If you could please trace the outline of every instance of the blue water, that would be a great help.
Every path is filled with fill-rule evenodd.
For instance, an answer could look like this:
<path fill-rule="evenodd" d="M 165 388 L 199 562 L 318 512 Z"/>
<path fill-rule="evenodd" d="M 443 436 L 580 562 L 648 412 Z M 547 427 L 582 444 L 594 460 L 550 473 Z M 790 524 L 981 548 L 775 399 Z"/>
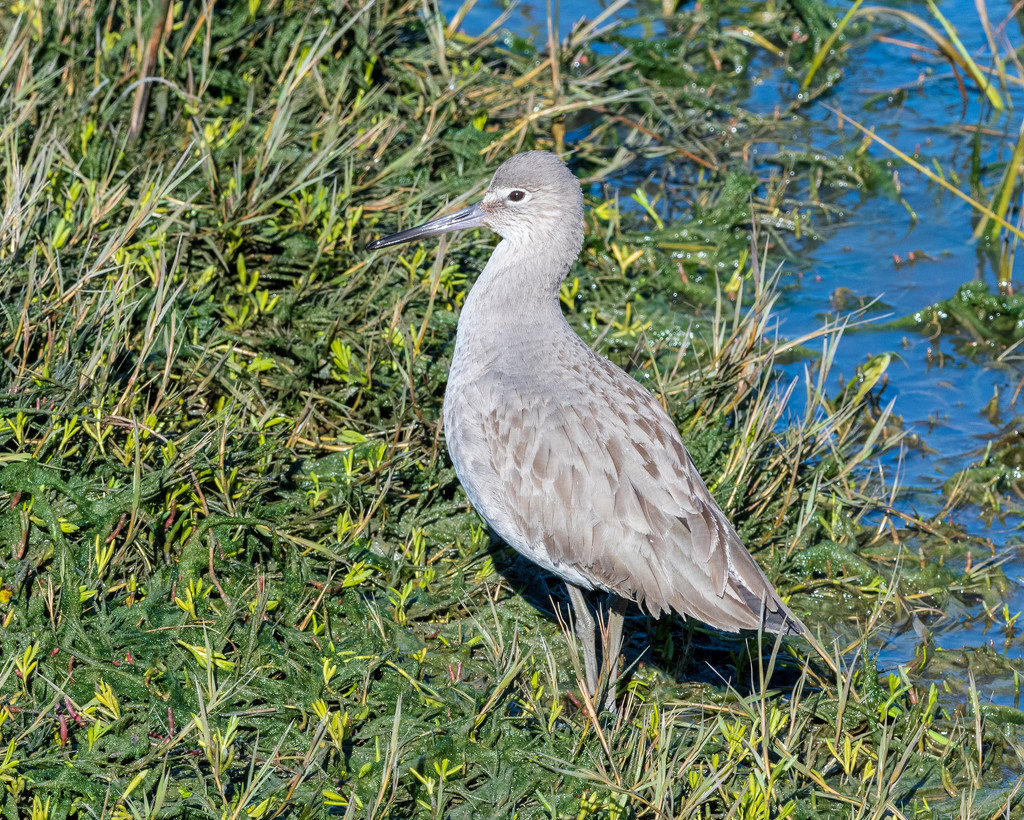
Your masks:
<path fill-rule="evenodd" d="M 835 317 L 831 296 L 841 286 L 861 297 L 878 298 L 887 306 L 882 319 L 909 315 L 953 294 L 963 282 L 979 279 L 995 285 L 990 261 L 973 242 L 970 206 L 892 157 L 903 197 L 919 218 L 915 222 L 903 203 L 882 195 L 851 194 L 841 205 L 844 213 L 831 226 L 815 225 L 824 241 L 797 244 L 803 263 L 790 275 L 799 285 L 787 291 L 779 306 L 783 334 L 791 337 L 820 327 L 826 317 Z M 965 466 L 980 459 L 987 442 L 1001 431 L 982 412 L 994 394 L 1000 395 L 1000 416 L 1005 424 L 1024 417 L 1024 353 L 999 365 L 981 356 L 968 361 L 948 338 L 932 341 L 917 334 L 870 327 L 844 337 L 832 375 L 848 379 L 871 354 L 898 353 L 890 366 L 885 401 L 895 397 L 894 413 L 928 446 L 892 455 L 883 462 L 889 481 L 898 471 L 903 493 L 898 504 L 923 516 L 935 514 L 945 506 L 942 483 Z M 853 49 L 833 94 L 807 105 L 802 113 L 811 120 L 803 139 L 813 147 L 840 154 L 861 141 L 853 126 L 837 127 L 837 117 L 828 107 L 841 110 L 909 154 L 919 145 L 925 165 L 933 158 L 964 181 L 969 178 L 973 135 L 964 126 L 982 125 L 999 133 L 981 138 L 985 163 L 1007 158 L 1024 109 L 1024 91 L 1010 98 L 1011 110 L 1000 116 L 982 115 L 975 88 L 969 86 L 966 106 L 946 61 L 875 39 Z M 1021 640 L 1006 641 L 1001 628 L 990 626 L 982 610 L 961 612 L 952 622 L 933 623 L 933 645 L 954 651 L 991 644 L 1013 662 L 1024 661 Z M 766 54 L 753 63 L 749 98 L 739 101 L 747 109 L 768 114 L 795 97 L 795 82 Z M 987 525 L 978 509 L 956 509 L 953 519 L 971 534 L 990 538 L 996 550 L 1020 541 L 1022 521 L 1010 518 Z M 973 2 L 943 2 L 940 8 L 958 31 L 968 51 L 977 57 L 988 51 Z M 504 29 L 542 45 L 547 39 L 548 8 L 543 4 L 522 2 L 513 9 Z M 890 667 L 911 662 L 921 641 L 913 629 L 895 630 L 880 642 L 881 664 Z M 626 33 L 656 38 L 662 31 L 655 4 L 633 3 L 620 13 Z M 569 0 L 553 6 L 562 38 L 580 18 L 594 19 L 604 6 L 587 0 Z M 1014 585 L 1006 602 L 1012 614 L 1024 610 L 1024 556 L 1013 554 L 1004 569 Z M 478 34 L 502 12 L 498 3 L 481 0 L 464 20 L 464 30 Z M 1004 681 L 991 681 L 986 689 L 995 702 L 1013 703 L 1012 688 Z M 986 4 L 994 27 L 1010 13 L 1011 2 L 991 0 Z M 1016 47 L 1024 41 L 1018 24 L 1011 18 L 1004 31 Z M 898 6 L 929 20 L 924 3 L 904 2 Z M 884 148 L 874 145 L 868 149 L 875 157 L 890 159 Z M 924 41 L 912 32 L 893 33 L 901 39 Z M 441 6 L 449 16 L 459 5 L 449 1 Z M 1018 272 L 1014 271 L 1016 293 L 1024 287 Z M 624 173 L 620 184 L 631 185 Z"/>

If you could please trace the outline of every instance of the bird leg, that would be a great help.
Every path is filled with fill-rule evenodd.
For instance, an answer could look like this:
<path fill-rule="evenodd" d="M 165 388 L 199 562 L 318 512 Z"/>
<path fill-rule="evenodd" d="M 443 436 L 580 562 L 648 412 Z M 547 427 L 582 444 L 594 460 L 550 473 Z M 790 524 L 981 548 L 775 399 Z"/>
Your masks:
<path fill-rule="evenodd" d="M 619 675 L 619 657 L 621 652 L 624 618 L 627 605 L 626 601 L 613 593 L 608 597 L 608 605 L 607 624 L 602 629 L 603 651 L 602 676 L 607 675 L 607 687 L 604 706 L 609 712 L 616 713 L 616 686 Z"/>
<path fill-rule="evenodd" d="M 576 633 L 583 647 L 586 682 L 590 694 L 596 697 L 598 685 L 598 675 L 595 639 L 595 623 L 582 590 L 576 585 L 566 582 L 567 588 L 574 612 Z"/>
<path fill-rule="evenodd" d="M 600 623 L 602 663 L 599 671 L 597 662 L 595 621 L 582 590 L 575 585 L 567 583 L 567 587 L 574 611 L 576 634 L 583 648 L 584 662 L 588 693 L 594 698 L 595 708 L 600 702 L 600 695 L 604 692 L 603 708 L 614 714 L 616 710 L 616 686 L 619 675 L 619 658 L 621 650 L 625 612 L 628 604 L 626 600 L 614 594 L 609 595 L 606 609 L 608 617 Z"/>

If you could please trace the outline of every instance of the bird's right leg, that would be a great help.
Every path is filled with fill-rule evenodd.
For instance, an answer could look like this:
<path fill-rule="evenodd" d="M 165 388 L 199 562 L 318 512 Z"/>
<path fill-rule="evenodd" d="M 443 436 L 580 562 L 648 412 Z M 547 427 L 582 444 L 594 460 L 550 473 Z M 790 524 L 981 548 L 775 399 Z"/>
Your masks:
<path fill-rule="evenodd" d="M 622 645 L 624 618 L 627 608 L 627 601 L 612 593 L 608 599 L 607 618 L 607 625 L 602 631 L 604 641 L 603 650 L 603 667 L 602 671 L 607 673 L 607 688 L 605 702 L 605 708 L 612 713 L 616 713 L 616 688 L 619 676 L 619 661 Z"/>
<path fill-rule="evenodd" d="M 590 611 L 585 597 L 581 589 L 573 584 L 567 582 L 567 587 L 574 611 L 576 634 L 582 644 L 587 686 L 591 696 L 596 698 L 598 686 L 598 674 L 595 638 L 595 621 Z"/>

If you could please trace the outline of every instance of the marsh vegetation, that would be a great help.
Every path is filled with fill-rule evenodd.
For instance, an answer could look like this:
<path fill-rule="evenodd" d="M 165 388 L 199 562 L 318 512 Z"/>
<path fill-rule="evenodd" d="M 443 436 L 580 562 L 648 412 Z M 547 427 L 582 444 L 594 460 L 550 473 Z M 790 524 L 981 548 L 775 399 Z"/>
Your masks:
<path fill-rule="evenodd" d="M 900 489 L 901 454 L 923 444 L 889 399 L 896 351 L 857 352 L 853 368 L 834 366 L 878 305 L 853 293 L 806 332 L 778 326 L 779 305 L 792 297 L 802 249 L 845 218 L 849 193 L 904 205 L 898 175 L 915 172 L 847 121 L 834 151 L 808 142 L 809 108 L 842 86 L 847 65 L 874 36 L 926 35 L 914 48 L 935 66 L 953 65 L 971 105 L 1008 107 L 1023 77 L 1011 46 L 993 34 L 987 60 L 968 57 L 942 18 L 855 9 L 847 18 L 819 1 L 644 6 L 623 26 L 621 1 L 569 29 L 526 40 L 501 28 L 465 34 L 466 6 L 449 17 L 421 2 L 285 0 L 143 5 L 22 0 L 0 11 L 0 803 L 5 817 L 244 817 L 961 818 L 1019 816 L 1024 762 L 1015 579 L 1005 569 L 1020 541 L 999 544 L 958 518 L 966 504 L 991 520 L 1021 514 L 1019 394 L 992 410 L 1006 431 L 924 507 Z M 494 241 L 483 232 L 385 254 L 364 251 L 367 240 L 425 219 L 466 190 L 480 191 L 501 159 L 530 147 L 569 152 L 587 199 L 587 243 L 560 296 L 572 327 L 663 399 L 711 489 L 780 592 L 825 647 L 716 633 L 698 623 L 630 617 L 619 715 L 595 715 L 579 697 L 579 663 L 559 627 L 560 591 L 490 536 L 461 491 L 444 448 L 440 409 L 458 310 Z M 962 183 L 926 154 L 910 157 L 980 206 L 963 214 L 999 276 L 992 285 L 936 294 L 933 310 L 900 318 L 900 333 L 956 339 L 955 352 L 1020 372 L 1021 297 L 1013 295 L 1023 147 L 1012 133 L 1002 157 Z M 966 613 L 986 628 L 990 643 L 960 653 L 936 647 L 931 630 Z M 748 102 L 766 62 L 785 92 L 766 113 Z M 895 635 L 918 636 L 903 663 L 881 664 L 878 653 Z"/>

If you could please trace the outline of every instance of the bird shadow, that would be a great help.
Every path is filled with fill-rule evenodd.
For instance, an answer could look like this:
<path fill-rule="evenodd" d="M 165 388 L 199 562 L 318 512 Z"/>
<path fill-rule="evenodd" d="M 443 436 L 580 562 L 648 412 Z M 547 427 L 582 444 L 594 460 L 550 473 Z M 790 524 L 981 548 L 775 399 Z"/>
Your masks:
<path fill-rule="evenodd" d="M 635 604 L 630 603 L 626 612 L 622 650 L 623 676 L 619 684 L 627 683 L 633 672 L 652 667 L 675 683 L 730 689 L 742 697 L 761 692 L 767 687 L 790 690 L 796 686 L 808 663 L 817 666 L 814 653 L 804 652 L 799 639 L 783 638 L 792 653 L 783 646 L 774 659 L 777 637 L 774 633 L 728 633 L 673 613 L 654 620 Z M 507 547 L 497 538 L 491 543 L 495 568 L 525 602 L 553 621 L 567 623 L 566 617 L 572 610 L 565 584 L 555 575 L 539 568 Z M 604 618 L 607 596 L 602 593 L 589 593 L 587 597 L 594 615 Z"/>

